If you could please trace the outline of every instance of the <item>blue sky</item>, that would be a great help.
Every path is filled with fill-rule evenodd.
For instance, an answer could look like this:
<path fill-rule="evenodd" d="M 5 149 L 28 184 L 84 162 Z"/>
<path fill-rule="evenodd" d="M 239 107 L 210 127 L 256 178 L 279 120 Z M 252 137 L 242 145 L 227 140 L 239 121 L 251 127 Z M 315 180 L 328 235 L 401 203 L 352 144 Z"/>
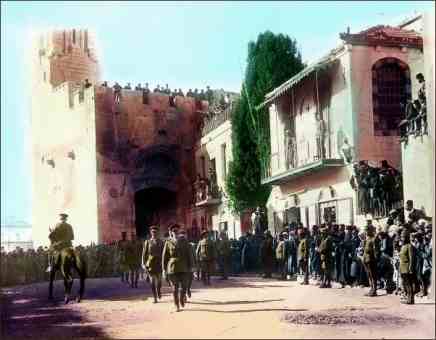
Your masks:
<path fill-rule="evenodd" d="M 311 61 L 322 55 L 337 44 L 339 33 L 345 31 L 348 25 L 354 32 L 375 24 L 394 24 L 417 11 L 434 10 L 434 2 L 407 1 L 385 2 L 234 2 L 131 2 L 21 2 L 1 2 L 1 215 L 2 223 L 8 220 L 23 220 L 31 223 L 31 181 L 29 128 L 30 124 L 30 95 L 23 86 L 28 80 L 25 68 L 29 31 L 54 28 L 89 28 L 96 33 L 102 72 L 102 80 L 137 83 L 149 82 L 151 86 L 168 83 L 171 88 L 203 88 L 207 85 L 239 92 L 249 40 L 255 40 L 258 34 L 266 30 L 289 35 L 297 40 L 304 60 Z"/>

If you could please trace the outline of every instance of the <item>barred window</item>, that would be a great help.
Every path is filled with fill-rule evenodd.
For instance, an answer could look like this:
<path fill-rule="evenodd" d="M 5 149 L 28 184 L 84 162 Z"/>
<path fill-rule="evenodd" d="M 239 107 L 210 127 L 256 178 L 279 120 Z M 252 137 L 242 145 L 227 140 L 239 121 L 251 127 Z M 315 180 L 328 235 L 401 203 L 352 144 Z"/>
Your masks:
<path fill-rule="evenodd" d="M 375 63 L 372 69 L 373 101 L 374 134 L 380 136 L 398 135 L 398 125 L 405 116 L 405 104 L 411 97 L 411 90 L 410 73 L 409 68 L 406 64 L 399 60 L 394 58 L 384 58 Z"/>

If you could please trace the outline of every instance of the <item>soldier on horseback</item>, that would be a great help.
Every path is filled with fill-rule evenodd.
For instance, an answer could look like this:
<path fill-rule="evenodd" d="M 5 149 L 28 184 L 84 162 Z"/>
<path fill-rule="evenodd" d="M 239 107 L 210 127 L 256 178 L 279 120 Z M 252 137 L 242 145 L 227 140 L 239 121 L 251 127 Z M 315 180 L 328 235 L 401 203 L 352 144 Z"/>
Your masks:
<path fill-rule="evenodd" d="M 65 303 L 69 302 L 73 280 L 71 270 L 75 269 L 79 276 L 80 280 L 80 288 L 77 300 L 79 303 L 84 295 L 85 281 L 87 274 L 87 262 L 80 252 L 78 252 L 73 249 L 72 240 L 74 240 L 74 235 L 72 226 L 66 222 L 68 217 L 66 213 L 60 213 L 60 222 L 52 230 L 51 227 L 49 237 L 51 244 L 49 254 L 49 266 L 47 270 L 50 274 L 49 283 L 49 299 L 53 299 L 53 284 L 55 277 L 56 271 L 59 270 L 64 278 L 65 294 Z"/>
<path fill-rule="evenodd" d="M 72 226 L 67 222 L 68 215 L 64 213 L 60 213 L 60 221 L 53 229 L 49 228 L 50 233 L 49 236 L 51 243 L 49 250 L 49 265 L 46 272 L 51 272 L 54 266 L 59 264 L 61 251 L 64 249 L 72 247 L 72 240 L 74 240 L 74 234 Z"/>

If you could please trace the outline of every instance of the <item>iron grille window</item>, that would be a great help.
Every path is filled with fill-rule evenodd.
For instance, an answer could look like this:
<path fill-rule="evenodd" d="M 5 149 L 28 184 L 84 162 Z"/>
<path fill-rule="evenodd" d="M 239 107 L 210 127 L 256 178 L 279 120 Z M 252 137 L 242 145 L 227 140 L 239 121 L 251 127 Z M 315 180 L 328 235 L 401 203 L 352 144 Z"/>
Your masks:
<path fill-rule="evenodd" d="M 388 135 L 398 135 L 398 125 L 405 116 L 404 110 L 406 102 L 411 98 L 410 90 L 410 74 L 407 65 L 396 59 L 392 58 L 386 58 L 376 63 L 373 68 L 373 102 L 374 124 L 374 131 L 375 135 L 387 136 Z"/>

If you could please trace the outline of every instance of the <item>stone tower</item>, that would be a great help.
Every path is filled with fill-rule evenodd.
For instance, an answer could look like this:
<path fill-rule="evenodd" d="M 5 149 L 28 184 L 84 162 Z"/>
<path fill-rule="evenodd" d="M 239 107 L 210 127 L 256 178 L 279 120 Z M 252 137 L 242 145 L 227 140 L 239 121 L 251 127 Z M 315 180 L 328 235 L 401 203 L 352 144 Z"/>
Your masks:
<path fill-rule="evenodd" d="M 92 84 L 98 80 L 98 65 L 93 46 L 93 40 L 87 30 L 71 30 L 55 31 L 40 35 L 33 42 L 31 58 L 31 122 L 32 144 L 33 200 L 32 218 L 34 245 L 48 244 L 48 228 L 53 226 L 59 219 L 58 214 L 62 212 L 68 213 L 75 230 L 77 243 L 98 242 L 97 221 L 96 161 L 95 138 L 95 111 L 93 87 L 84 88 L 83 81 L 87 78 Z"/>

